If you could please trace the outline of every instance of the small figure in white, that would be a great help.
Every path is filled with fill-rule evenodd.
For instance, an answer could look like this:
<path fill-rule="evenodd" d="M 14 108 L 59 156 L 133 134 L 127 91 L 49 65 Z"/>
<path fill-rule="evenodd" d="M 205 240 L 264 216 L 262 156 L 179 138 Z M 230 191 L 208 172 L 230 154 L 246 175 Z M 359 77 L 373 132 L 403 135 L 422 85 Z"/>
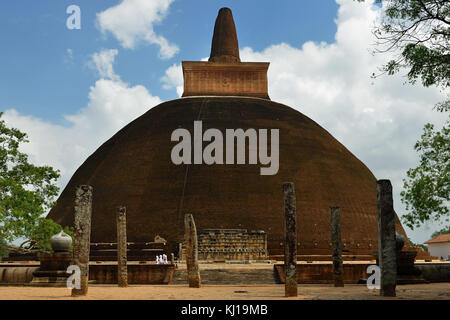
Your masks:
<path fill-rule="evenodd" d="M 164 264 L 168 264 L 167 257 L 167 255 L 165 254 L 163 254 L 163 262 Z"/>
<path fill-rule="evenodd" d="M 160 263 L 163 264 L 164 263 L 163 258 L 162 254 L 161 256 L 160 254 L 159 259 Z"/>
<path fill-rule="evenodd" d="M 156 264 L 160 264 L 160 258 L 157 254 L 156 259 Z"/>

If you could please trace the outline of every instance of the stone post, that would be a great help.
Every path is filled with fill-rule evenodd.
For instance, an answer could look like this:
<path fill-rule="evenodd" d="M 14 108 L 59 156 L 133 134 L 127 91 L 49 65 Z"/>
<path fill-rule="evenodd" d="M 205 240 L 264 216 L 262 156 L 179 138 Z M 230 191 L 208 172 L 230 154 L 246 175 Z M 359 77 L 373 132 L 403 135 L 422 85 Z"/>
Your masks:
<path fill-rule="evenodd" d="M 198 248 L 197 233 L 195 223 L 192 214 L 185 214 L 185 227 L 186 249 L 186 259 L 188 279 L 189 287 L 195 288 L 199 288 L 201 285 L 201 281 L 198 263 Z"/>
<path fill-rule="evenodd" d="M 118 287 L 128 287 L 127 262 L 127 245 L 126 222 L 126 207 L 121 206 L 117 208 L 116 224 L 117 226 L 117 245 L 118 281 Z"/>
<path fill-rule="evenodd" d="M 294 187 L 294 183 L 288 182 L 283 184 L 284 200 L 283 211 L 284 209 L 285 249 L 284 259 L 285 271 L 285 297 L 298 296 L 297 276 L 296 272 L 297 254 L 296 245 L 297 241 L 296 232 L 296 201 Z"/>
<path fill-rule="evenodd" d="M 392 186 L 390 180 L 377 180 L 377 198 L 378 220 L 378 246 L 379 266 L 381 270 L 380 289 L 380 295 L 385 296 L 396 296 L 396 277 L 397 273 L 396 258 L 395 218 L 395 213 L 393 207 Z"/>
<path fill-rule="evenodd" d="M 73 260 L 73 264 L 78 266 L 80 269 L 80 279 L 81 289 L 72 288 L 72 296 L 82 296 L 87 295 L 88 290 L 89 268 L 90 239 L 91 227 L 92 199 L 93 187 L 86 185 L 81 185 L 76 188 L 75 202 L 74 211 L 75 215 L 74 220 L 74 235 Z"/>
<path fill-rule="evenodd" d="M 341 233 L 340 212 L 340 208 L 333 205 L 330 209 L 331 240 L 332 250 L 333 265 L 334 287 L 344 287 L 343 274 L 343 270 L 342 247 Z"/>

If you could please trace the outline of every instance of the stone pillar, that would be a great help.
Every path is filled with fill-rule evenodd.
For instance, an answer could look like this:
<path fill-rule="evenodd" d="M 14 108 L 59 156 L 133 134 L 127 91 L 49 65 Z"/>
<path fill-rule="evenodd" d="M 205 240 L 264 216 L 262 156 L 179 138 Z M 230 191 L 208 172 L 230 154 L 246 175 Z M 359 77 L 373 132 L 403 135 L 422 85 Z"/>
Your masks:
<path fill-rule="evenodd" d="M 392 186 L 390 180 L 377 180 L 377 197 L 378 219 L 378 247 L 379 265 L 381 270 L 380 289 L 380 295 L 385 296 L 396 296 L 396 277 L 397 273 L 396 258 L 395 218 L 395 213 L 393 207 Z"/>
<path fill-rule="evenodd" d="M 73 260 L 73 264 L 78 266 L 80 269 L 81 277 L 80 281 L 81 285 L 80 289 L 72 288 L 72 296 L 83 296 L 87 294 L 88 290 L 89 268 L 90 239 L 91 227 L 92 199 L 93 187 L 86 185 L 80 185 L 82 186 L 77 186 L 76 191 L 74 211 L 75 215 L 74 220 L 74 235 Z"/>
<path fill-rule="evenodd" d="M 334 287 L 344 287 L 343 274 L 343 270 L 342 247 L 341 233 L 340 214 L 340 208 L 333 205 L 330 209 L 330 214 L 331 236 L 332 255 L 333 261 L 333 267 Z"/>
<path fill-rule="evenodd" d="M 118 287 L 128 287 L 127 262 L 127 245 L 126 222 L 126 207 L 121 206 L 117 208 L 116 224 L 117 226 L 117 246 L 118 278 Z"/>
<path fill-rule="evenodd" d="M 201 281 L 198 263 L 198 248 L 197 233 L 195 223 L 192 214 L 185 214 L 185 227 L 186 249 L 186 259 L 188 279 L 189 287 L 198 288 L 201 286 Z"/>
<path fill-rule="evenodd" d="M 284 261 L 285 269 L 285 295 L 286 297 L 298 295 L 297 277 L 296 273 L 297 254 L 296 245 L 297 241 L 296 232 L 296 201 L 294 187 L 294 183 L 288 182 L 283 184 L 284 200 L 283 211 L 284 209 L 285 248 Z"/>

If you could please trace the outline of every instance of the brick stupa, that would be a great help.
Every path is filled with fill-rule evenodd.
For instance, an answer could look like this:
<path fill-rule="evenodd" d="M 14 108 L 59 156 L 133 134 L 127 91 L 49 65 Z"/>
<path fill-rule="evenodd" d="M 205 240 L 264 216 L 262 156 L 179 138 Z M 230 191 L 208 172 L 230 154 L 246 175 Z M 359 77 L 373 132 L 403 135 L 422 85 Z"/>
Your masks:
<path fill-rule="evenodd" d="M 377 247 L 377 216 L 376 179 L 369 169 L 343 145 L 317 123 L 293 108 L 270 100 L 267 87 L 267 62 L 241 62 L 234 22 L 230 9 L 222 8 L 216 21 L 209 62 L 183 62 L 184 86 L 183 97 L 160 104 L 128 124 L 103 144 L 78 168 L 48 216 L 63 225 L 73 225 L 73 207 L 75 185 L 88 184 L 94 187 L 91 242 L 116 242 L 115 211 L 118 206 L 127 206 L 127 233 L 129 242 L 149 242 L 158 234 L 167 240 L 168 252 L 175 252 L 184 235 L 184 214 L 193 214 L 197 229 L 241 229 L 266 231 L 270 257 L 280 257 L 284 251 L 282 182 L 293 181 L 296 189 L 298 257 L 318 257 L 331 255 L 329 206 L 341 207 L 341 222 L 344 256 L 371 258 Z M 276 175 L 261 176 L 259 165 L 205 165 L 174 165 L 171 160 L 171 151 L 175 143 L 171 142 L 171 133 L 178 128 L 185 128 L 192 132 L 195 120 L 202 120 L 204 129 L 216 128 L 223 132 L 228 128 L 280 129 L 279 170 Z M 396 229 L 406 235 L 397 217 Z"/>

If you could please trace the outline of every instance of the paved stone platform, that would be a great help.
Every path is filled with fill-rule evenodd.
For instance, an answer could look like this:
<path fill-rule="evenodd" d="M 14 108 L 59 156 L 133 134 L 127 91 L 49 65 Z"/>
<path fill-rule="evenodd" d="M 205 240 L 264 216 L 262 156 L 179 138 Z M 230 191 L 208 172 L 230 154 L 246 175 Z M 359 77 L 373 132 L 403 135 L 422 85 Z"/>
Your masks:
<path fill-rule="evenodd" d="M 0 287 L 0 300 L 450 300 L 450 283 L 436 283 L 432 284 L 408 285 L 397 285 L 397 297 L 380 297 L 378 290 L 369 290 L 365 285 L 348 285 L 340 289 L 329 285 L 299 285 L 297 297 L 284 298 L 284 285 L 254 286 L 219 286 L 205 285 L 200 288 L 190 288 L 186 285 L 132 285 L 126 288 L 120 288 L 115 285 L 89 285 L 88 296 L 72 298 L 70 289 L 65 288 L 43 288 L 20 286 L 22 287 Z"/>
<path fill-rule="evenodd" d="M 199 266 L 203 284 L 208 285 L 270 285 L 283 283 L 283 279 L 275 272 L 274 261 L 263 263 L 200 263 Z M 187 282 L 186 265 L 178 262 L 173 274 L 168 279 L 162 273 L 147 275 L 149 269 L 156 271 L 157 267 L 154 262 L 140 263 L 136 261 L 128 262 L 131 280 L 136 278 L 136 281 L 130 281 L 130 284 L 152 284 L 166 283 L 183 285 Z M 332 261 L 320 261 L 310 262 L 300 261 L 298 265 L 298 279 L 300 284 L 332 284 Z M 429 262 L 419 261 L 415 263 L 432 282 L 450 282 L 450 261 L 437 261 Z M 19 263 L 0 263 L 0 284 L 9 284 L 1 278 L 6 274 L 5 269 L 21 269 L 14 272 L 12 279 L 19 279 L 15 281 L 8 281 L 15 284 L 31 282 L 30 274 L 39 266 L 39 262 L 33 263 L 17 262 Z M 110 284 L 114 283 L 117 262 L 111 261 L 109 262 L 90 262 L 92 276 L 90 280 L 100 280 L 98 284 Z M 358 280 L 367 278 L 366 271 L 368 265 L 375 264 L 375 260 L 370 261 L 344 261 L 344 274 L 349 279 L 344 279 L 346 284 L 357 284 Z M 135 274 L 131 271 L 136 270 L 146 270 L 148 271 Z M 145 281 L 142 281 L 143 276 Z"/>

